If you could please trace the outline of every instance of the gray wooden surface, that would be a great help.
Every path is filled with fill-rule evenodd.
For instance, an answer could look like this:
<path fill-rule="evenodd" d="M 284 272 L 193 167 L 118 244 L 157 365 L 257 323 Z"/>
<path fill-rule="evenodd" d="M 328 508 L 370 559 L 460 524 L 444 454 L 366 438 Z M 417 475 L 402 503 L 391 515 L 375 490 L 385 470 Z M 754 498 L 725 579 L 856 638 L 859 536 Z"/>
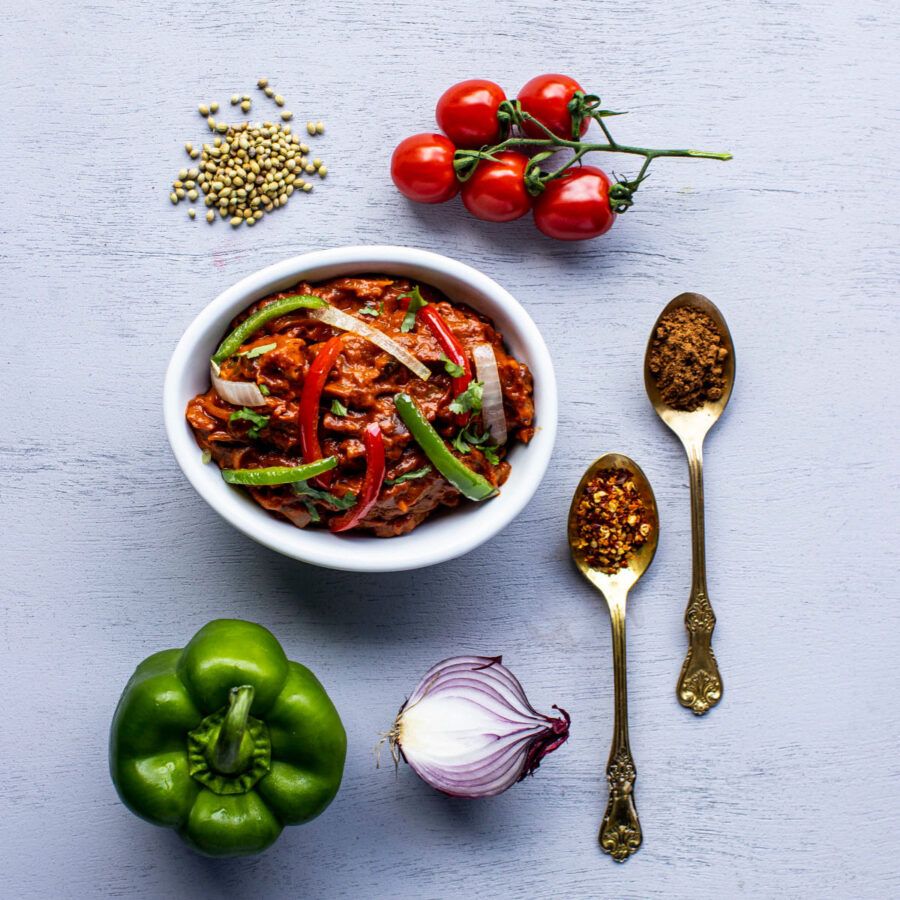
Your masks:
<path fill-rule="evenodd" d="M 590 898 L 605 897 L 896 897 L 900 892 L 900 766 L 898 762 L 897 377 L 898 9 L 894 0 L 594 2 L 529 0 L 213 3 L 7 0 L 0 24 L 0 93 L 4 110 L 0 263 L 3 321 L 2 533 L 0 799 L 4 897 Z M 261 266 L 305 250 L 370 241 L 415 245 L 457 257 L 497 278 L 529 308 L 555 357 L 563 401 L 557 455 L 539 492 L 522 516 L 489 546 L 433 570 L 368 578 L 322 571 L 278 557 L 230 529 L 193 493 L 169 454 L 161 419 L 161 378 L 175 341 L 198 310 L 226 286 Z M 156 649 L 182 645 L 202 623 L 226 615 L 263 622 L 326 683 L 350 735 L 345 781 L 335 804 L 310 826 L 287 830 L 274 849 L 251 861 L 207 861 L 128 813 L 115 797 L 106 768 L 107 724 L 134 664 Z M 734 162 L 660 161 L 632 211 L 604 239 L 578 246 L 551 242 L 524 221 L 499 228 L 469 219 L 461 206 L 411 207 L 394 190 L 386 173 L 391 149 L 402 136 L 433 128 L 432 107 L 443 88 L 467 76 L 492 77 L 513 92 L 534 73 L 566 71 L 631 115 L 615 123 L 618 136 L 633 143 L 733 150 Z M 425 668 L 455 652 L 502 654 L 540 709 L 558 702 L 573 714 L 572 738 L 528 781 L 496 799 L 473 803 L 444 799 L 406 769 L 375 768 L 371 748 Z M 730 408 L 707 442 L 707 517 L 711 596 L 720 621 L 714 640 L 727 686 L 721 706 L 699 721 L 676 705 L 673 687 L 686 645 L 681 620 L 689 584 L 689 508 L 683 452 L 646 403 L 639 369 L 648 330 L 662 305 L 682 289 L 707 293 L 727 315 L 738 351 L 738 383 Z M 570 495 L 586 463 L 613 448 L 637 458 L 657 490 L 663 527 L 658 556 L 629 609 L 630 715 L 645 847 L 624 867 L 597 850 L 612 707 L 608 620 L 602 605 L 569 566 L 563 526 Z M 191 221 L 166 198 L 186 141 L 204 138 L 195 103 L 248 90 L 266 73 L 300 121 L 323 118 L 328 129 L 315 148 L 331 169 L 328 181 L 250 231 Z"/>

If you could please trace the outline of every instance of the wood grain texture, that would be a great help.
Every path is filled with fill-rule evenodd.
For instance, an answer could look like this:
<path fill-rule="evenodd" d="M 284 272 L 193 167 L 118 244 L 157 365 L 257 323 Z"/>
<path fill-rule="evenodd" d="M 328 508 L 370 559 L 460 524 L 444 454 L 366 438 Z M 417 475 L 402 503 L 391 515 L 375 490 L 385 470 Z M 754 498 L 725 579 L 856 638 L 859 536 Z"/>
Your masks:
<path fill-rule="evenodd" d="M 6 692 L 0 738 L 4 894 L 19 897 L 539 898 L 896 897 L 900 892 L 898 485 L 897 362 L 898 8 L 894 0 L 774 0 L 635 2 L 412 0 L 152 3 L 10 0 L 0 22 L 0 92 L 4 105 L 0 263 L 6 348 L 3 372 L 1 666 Z M 302 566 L 255 545 L 221 521 L 192 491 L 170 456 L 161 421 L 161 379 L 175 341 L 199 309 L 244 274 L 299 251 L 381 241 L 419 246 L 459 258 L 494 276 L 528 307 L 554 354 L 563 400 L 557 454 L 539 493 L 518 520 L 488 546 L 430 571 L 364 578 Z M 115 797 L 106 768 L 107 727 L 121 688 L 139 660 L 221 615 L 260 620 L 326 684 L 346 722 L 350 746 L 343 790 L 327 813 L 252 861 L 205 861 L 128 813 Z M 660 161 L 632 211 L 600 242 L 568 246 L 540 237 L 527 220 L 498 228 L 468 218 L 461 206 L 411 207 L 387 179 L 388 156 L 399 137 L 433 128 L 432 105 L 445 87 L 467 76 L 492 77 L 513 91 L 538 71 L 567 71 L 630 115 L 614 124 L 628 142 L 733 150 L 734 162 Z M 501 652 L 539 709 L 559 702 L 573 715 L 572 738 L 526 783 L 491 801 L 467 803 L 437 796 L 408 770 L 375 769 L 371 749 L 424 669 L 445 655 Z M 686 644 L 681 618 L 689 587 L 689 510 L 685 458 L 644 397 L 640 364 L 648 330 L 662 306 L 683 289 L 706 293 L 726 314 L 738 352 L 738 388 L 706 448 L 709 590 L 719 620 L 714 643 L 726 683 L 722 704 L 700 721 L 678 706 L 673 689 Z M 600 854 L 595 839 L 605 803 L 603 772 L 611 728 L 612 680 L 607 613 L 569 564 L 563 533 L 567 502 L 585 464 L 609 449 L 630 453 L 655 485 L 663 527 L 658 556 L 629 609 L 630 716 L 644 848 L 623 867 Z M 265 73 L 286 97 L 298 123 L 323 118 L 328 180 L 252 230 L 194 222 L 166 199 L 186 141 L 205 138 L 196 103 L 248 90 Z"/>

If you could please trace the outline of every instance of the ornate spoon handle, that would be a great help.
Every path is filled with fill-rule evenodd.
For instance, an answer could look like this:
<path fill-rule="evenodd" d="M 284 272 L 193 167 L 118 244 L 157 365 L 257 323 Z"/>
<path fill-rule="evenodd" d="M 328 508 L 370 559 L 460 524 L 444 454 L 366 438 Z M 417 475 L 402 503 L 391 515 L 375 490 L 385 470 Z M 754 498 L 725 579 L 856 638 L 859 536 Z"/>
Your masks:
<path fill-rule="evenodd" d="M 691 595 L 686 609 L 684 621 L 689 637 L 689 645 L 677 686 L 678 701 L 697 715 L 701 715 L 717 704 L 722 695 L 722 681 L 711 645 L 711 639 L 716 620 L 707 592 L 705 562 L 704 508 L 701 441 L 697 440 L 685 443 L 690 475 L 693 572 Z"/>
<path fill-rule="evenodd" d="M 625 599 L 618 602 L 609 602 L 613 646 L 615 704 L 613 741 L 606 771 L 609 794 L 607 807 L 598 838 L 601 848 L 618 862 L 623 862 L 640 848 L 642 841 L 642 833 L 634 801 L 633 793 L 636 771 L 629 744 L 627 714 L 626 646 L 625 635 Z"/>

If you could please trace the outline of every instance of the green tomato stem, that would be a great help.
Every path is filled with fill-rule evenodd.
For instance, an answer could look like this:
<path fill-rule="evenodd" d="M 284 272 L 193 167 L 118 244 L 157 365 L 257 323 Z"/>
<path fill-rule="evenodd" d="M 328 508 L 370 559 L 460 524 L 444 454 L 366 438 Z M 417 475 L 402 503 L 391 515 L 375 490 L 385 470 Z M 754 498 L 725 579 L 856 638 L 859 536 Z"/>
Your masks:
<path fill-rule="evenodd" d="M 233 775 L 240 769 L 244 762 L 241 751 L 255 691 L 249 684 L 231 689 L 229 697 L 229 707 L 217 738 L 212 748 L 210 756 L 210 764 L 213 769 L 223 775 Z"/>
<path fill-rule="evenodd" d="M 495 154 L 510 148 L 527 146 L 552 151 L 564 148 L 573 149 L 574 155 L 559 168 L 547 174 L 540 173 L 539 168 L 529 174 L 527 184 L 530 194 L 538 194 L 548 182 L 561 177 L 587 153 L 594 151 L 619 153 L 644 157 L 644 162 L 638 175 L 631 182 L 620 178 L 616 197 L 611 196 L 611 204 L 616 212 L 624 212 L 631 204 L 631 196 L 644 178 L 651 161 L 663 157 L 700 158 L 726 161 L 732 159 L 732 154 L 686 149 L 668 149 L 646 148 L 620 144 L 615 141 L 603 119 L 606 115 L 620 115 L 612 112 L 587 109 L 585 114 L 596 120 L 609 143 L 594 143 L 560 137 L 535 118 L 507 101 L 506 121 L 521 126 L 525 121 L 530 122 L 545 134 L 546 138 L 508 137 L 496 145 L 475 150 L 457 150 L 454 160 L 454 167 L 461 181 L 465 181 L 474 171 L 481 159 L 493 159 Z"/>

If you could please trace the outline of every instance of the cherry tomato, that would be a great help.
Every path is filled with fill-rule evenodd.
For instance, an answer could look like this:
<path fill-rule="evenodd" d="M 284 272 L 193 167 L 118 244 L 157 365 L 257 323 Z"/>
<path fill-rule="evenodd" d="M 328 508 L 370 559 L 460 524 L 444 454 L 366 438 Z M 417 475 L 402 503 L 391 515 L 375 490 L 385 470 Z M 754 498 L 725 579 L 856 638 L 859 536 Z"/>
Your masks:
<path fill-rule="evenodd" d="M 572 128 L 572 119 L 567 107 L 575 92 L 583 90 L 576 81 L 568 76 L 556 74 L 544 74 L 531 79 L 519 92 L 518 99 L 523 110 L 536 118 L 556 135 L 569 140 L 573 139 Z M 533 123 L 526 122 L 523 127 L 526 135 L 537 138 L 546 138 L 546 134 Z M 588 128 L 589 120 L 585 118 L 581 124 L 580 135 L 584 135 Z"/>
<path fill-rule="evenodd" d="M 395 148 L 391 161 L 391 176 L 395 185 L 404 196 L 415 202 L 432 204 L 445 202 L 455 196 L 460 187 L 453 168 L 453 162 L 456 146 L 442 134 L 425 133 L 406 138 Z"/>
<path fill-rule="evenodd" d="M 539 195 L 534 204 L 534 221 L 539 230 L 550 237 L 562 240 L 582 240 L 600 236 L 610 229 L 616 218 L 616 213 L 611 209 L 608 196 L 611 182 L 608 176 L 599 168 L 584 166 L 579 168 L 574 168 L 560 178 L 549 181 L 544 192 Z"/>
<path fill-rule="evenodd" d="M 501 138 L 501 129 L 497 116 L 499 106 L 506 98 L 501 86 L 487 80 L 471 79 L 457 84 L 449 88 L 439 99 L 436 109 L 437 124 L 458 148 L 477 149 L 485 145 L 498 143 Z"/>
<path fill-rule="evenodd" d="M 496 153 L 497 162 L 486 160 L 480 161 L 473 175 L 462 184 L 461 193 L 463 203 L 470 213 L 477 218 L 493 222 L 507 222 L 520 218 L 532 208 L 534 200 L 528 193 L 525 186 L 524 175 L 530 159 L 523 154 L 512 150 Z"/>

